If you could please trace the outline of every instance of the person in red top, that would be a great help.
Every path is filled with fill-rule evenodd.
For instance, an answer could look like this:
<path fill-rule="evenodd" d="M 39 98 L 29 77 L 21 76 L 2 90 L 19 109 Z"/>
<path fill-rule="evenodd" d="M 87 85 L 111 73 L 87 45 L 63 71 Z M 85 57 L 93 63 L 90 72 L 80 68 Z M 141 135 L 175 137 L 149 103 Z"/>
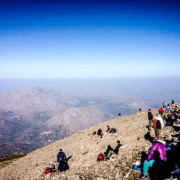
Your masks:
<path fill-rule="evenodd" d="M 107 125 L 107 130 L 104 132 L 108 133 L 110 129 L 109 125 Z"/>
<path fill-rule="evenodd" d="M 164 113 L 164 111 L 162 107 L 158 110 L 159 112 L 160 113 Z"/>

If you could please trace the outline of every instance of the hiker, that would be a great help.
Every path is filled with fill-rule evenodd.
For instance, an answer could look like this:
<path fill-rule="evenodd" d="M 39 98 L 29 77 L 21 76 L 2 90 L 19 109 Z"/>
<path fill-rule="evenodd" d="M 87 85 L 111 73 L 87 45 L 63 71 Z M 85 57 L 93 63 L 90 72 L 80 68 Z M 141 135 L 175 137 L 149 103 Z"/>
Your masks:
<path fill-rule="evenodd" d="M 175 102 L 174 101 L 173 99 L 172 101 L 172 106 L 173 106 Z"/>
<path fill-rule="evenodd" d="M 119 139 L 117 142 L 117 145 L 114 150 L 110 150 L 107 155 L 107 158 L 105 159 L 108 159 L 112 156 L 110 155 L 117 154 L 118 154 L 120 146 L 122 146 L 120 143 Z"/>
<path fill-rule="evenodd" d="M 109 132 L 110 133 L 116 133 L 116 130 L 113 126 Z"/>
<path fill-rule="evenodd" d="M 153 123 L 153 116 L 151 112 L 151 109 L 148 110 L 148 114 L 149 126 L 149 131 L 151 131 L 151 127 Z"/>
<path fill-rule="evenodd" d="M 170 110 L 170 105 L 168 104 L 165 111 L 167 113 L 169 113 L 171 109 Z"/>
<path fill-rule="evenodd" d="M 178 124 L 178 120 L 177 122 L 178 118 L 178 112 L 176 110 L 174 113 L 174 123 L 177 124 Z"/>
<path fill-rule="evenodd" d="M 100 138 L 102 138 L 103 133 L 102 132 L 101 128 L 100 126 L 97 132 L 97 136 Z"/>
<path fill-rule="evenodd" d="M 164 101 L 162 105 L 163 105 L 163 108 L 166 108 L 166 102 Z"/>
<path fill-rule="evenodd" d="M 163 120 L 160 114 L 157 114 L 154 120 L 154 124 L 155 132 L 157 138 L 160 139 L 161 132 L 162 128 L 163 130 L 164 124 Z"/>
<path fill-rule="evenodd" d="M 177 124 L 179 124 L 180 122 L 180 112 L 179 111 L 175 113 L 176 115 L 175 119 L 176 117 L 175 122 Z"/>
<path fill-rule="evenodd" d="M 105 131 L 106 135 L 108 133 L 110 129 L 109 125 L 107 125 L 107 130 Z"/>
<path fill-rule="evenodd" d="M 148 177 L 147 175 L 149 167 L 156 167 L 160 165 L 162 165 L 167 161 L 166 150 L 165 145 L 163 143 L 156 141 L 159 139 L 155 137 L 154 140 L 152 147 L 150 149 L 147 160 L 145 162 L 144 160 L 143 168 L 143 172 L 141 176 L 140 175 L 140 179 L 147 179 Z"/>
<path fill-rule="evenodd" d="M 179 106 L 175 105 L 175 110 L 178 111 L 178 107 Z"/>
<path fill-rule="evenodd" d="M 172 114 L 167 114 L 166 122 L 166 126 L 172 126 L 173 124 Z"/>
<path fill-rule="evenodd" d="M 61 172 L 62 172 L 68 169 L 67 161 L 65 160 L 67 160 L 66 157 L 65 153 L 61 150 L 63 149 L 60 149 L 58 154 L 57 157 L 57 162 L 59 162 L 58 170 Z"/>
<path fill-rule="evenodd" d="M 105 153 L 104 151 L 105 156 L 107 157 L 107 156 L 109 152 L 110 151 L 114 149 L 112 148 L 109 144 Z"/>
<path fill-rule="evenodd" d="M 164 113 L 164 111 L 162 107 L 157 111 L 160 113 Z"/>
<path fill-rule="evenodd" d="M 141 112 L 141 108 L 139 108 L 139 112 Z"/>
<path fill-rule="evenodd" d="M 117 114 L 120 116 L 121 116 L 121 113 Z"/>

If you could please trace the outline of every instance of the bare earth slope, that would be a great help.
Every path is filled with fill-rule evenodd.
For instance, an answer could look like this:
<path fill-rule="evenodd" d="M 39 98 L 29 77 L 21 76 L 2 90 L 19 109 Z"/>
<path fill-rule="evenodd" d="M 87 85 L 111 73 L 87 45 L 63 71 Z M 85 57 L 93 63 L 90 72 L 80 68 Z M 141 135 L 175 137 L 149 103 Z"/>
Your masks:
<path fill-rule="evenodd" d="M 75 180 L 78 179 L 96 179 L 100 180 L 107 179 L 137 179 L 138 174 L 134 173 L 132 169 L 133 158 L 141 151 L 147 151 L 152 144 L 147 140 L 145 140 L 144 136 L 147 132 L 146 126 L 148 125 L 147 112 L 142 112 L 131 115 L 123 116 L 109 121 L 103 122 L 72 135 L 72 136 L 65 138 L 45 147 L 39 149 L 29 154 L 25 157 L 21 159 L 14 162 L 7 167 L 3 168 L 0 172 L 1 179 L 4 180 L 10 179 L 13 180 L 20 179 L 24 180 L 47 179 Z M 63 173 L 56 172 L 48 175 L 44 175 L 43 164 L 53 163 L 57 166 L 56 157 L 58 152 L 61 147 L 68 157 L 72 154 L 72 158 L 69 160 L 70 170 Z M 98 162 L 96 161 L 99 153 L 103 153 L 106 149 L 109 144 L 114 148 L 116 144 L 116 140 L 120 140 L 123 146 L 121 147 L 118 155 L 113 155 L 110 161 Z M 115 127 L 118 133 L 105 135 L 102 139 L 98 139 L 90 135 L 92 132 L 97 130 L 99 126 L 105 131 L 107 125 L 110 125 L 110 127 Z M 163 135 L 171 132 L 175 133 L 172 128 L 164 128 Z M 151 135 L 154 136 L 154 133 L 152 129 Z M 81 154 L 87 151 L 87 154 L 83 155 Z M 153 113 L 157 112 L 155 109 Z"/>

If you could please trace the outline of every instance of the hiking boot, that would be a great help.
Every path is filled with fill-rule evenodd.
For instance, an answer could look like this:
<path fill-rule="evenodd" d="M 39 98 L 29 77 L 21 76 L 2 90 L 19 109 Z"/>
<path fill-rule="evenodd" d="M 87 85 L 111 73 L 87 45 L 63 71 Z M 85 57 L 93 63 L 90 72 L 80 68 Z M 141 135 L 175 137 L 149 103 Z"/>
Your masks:
<path fill-rule="evenodd" d="M 138 178 L 141 179 L 147 179 L 149 177 L 147 175 L 143 175 L 143 174 Z"/>

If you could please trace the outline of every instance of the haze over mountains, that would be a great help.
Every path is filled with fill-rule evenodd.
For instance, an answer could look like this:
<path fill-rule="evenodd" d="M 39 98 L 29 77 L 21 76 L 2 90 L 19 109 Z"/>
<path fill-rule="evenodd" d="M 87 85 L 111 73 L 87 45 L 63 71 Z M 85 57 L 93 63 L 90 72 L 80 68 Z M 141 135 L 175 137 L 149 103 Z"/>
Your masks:
<path fill-rule="evenodd" d="M 13 91 L 15 92 L 2 94 L 0 97 L 0 122 L 1 126 L 0 137 L 0 156 L 13 154 L 14 153 L 26 153 L 48 144 L 60 139 L 68 136 L 78 131 L 98 123 L 104 121 L 113 117 L 113 109 L 111 114 L 110 110 L 113 106 L 111 108 L 106 106 L 113 104 L 110 100 L 110 98 L 86 97 L 82 97 L 71 95 L 57 91 L 40 88 L 30 88 L 32 89 Z M 120 103 L 123 99 L 119 100 L 115 103 Z"/>
<path fill-rule="evenodd" d="M 7 80 L 7 81 L 0 79 L 1 86 L 0 105 L 0 156 L 9 155 L 15 153 L 26 153 L 68 136 L 78 131 L 96 124 L 100 122 L 112 119 L 118 116 L 119 111 L 124 115 L 131 114 L 137 112 L 140 107 L 146 110 L 149 108 L 157 108 L 161 105 L 162 101 L 173 98 L 177 102 L 179 98 L 178 92 L 175 92 L 178 86 L 177 81 L 162 81 L 163 86 L 155 85 L 157 81 L 148 79 L 148 81 L 133 81 L 127 80 L 127 82 L 123 81 L 114 80 L 97 80 L 77 81 L 66 80 L 58 82 L 54 80 L 41 81 L 21 80 Z M 28 88 L 39 84 L 42 88 Z M 11 92 L 10 91 L 14 89 L 21 89 Z M 174 92 L 171 94 L 168 92 Z"/>
<path fill-rule="evenodd" d="M 74 108 L 79 102 L 78 98 L 66 94 L 61 92 L 39 88 L 33 88 L 25 90 L 20 90 L 10 93 L 4 94 L 0 96 L 0 122 L 1 126 L 0 137 L 0 147 L 1 149 L 0 156 L 7 154 L 11 154 L 15 152 L 19 153 L 21 152 L 25 153 L 42 146 L 52 141 L 60 139 L 65 137 L 84 128 L 95 124 L 104 120 L 103 113 L 98 109 L 94 109 L 93 107 L 81 108 L 80 107 Z"/>

